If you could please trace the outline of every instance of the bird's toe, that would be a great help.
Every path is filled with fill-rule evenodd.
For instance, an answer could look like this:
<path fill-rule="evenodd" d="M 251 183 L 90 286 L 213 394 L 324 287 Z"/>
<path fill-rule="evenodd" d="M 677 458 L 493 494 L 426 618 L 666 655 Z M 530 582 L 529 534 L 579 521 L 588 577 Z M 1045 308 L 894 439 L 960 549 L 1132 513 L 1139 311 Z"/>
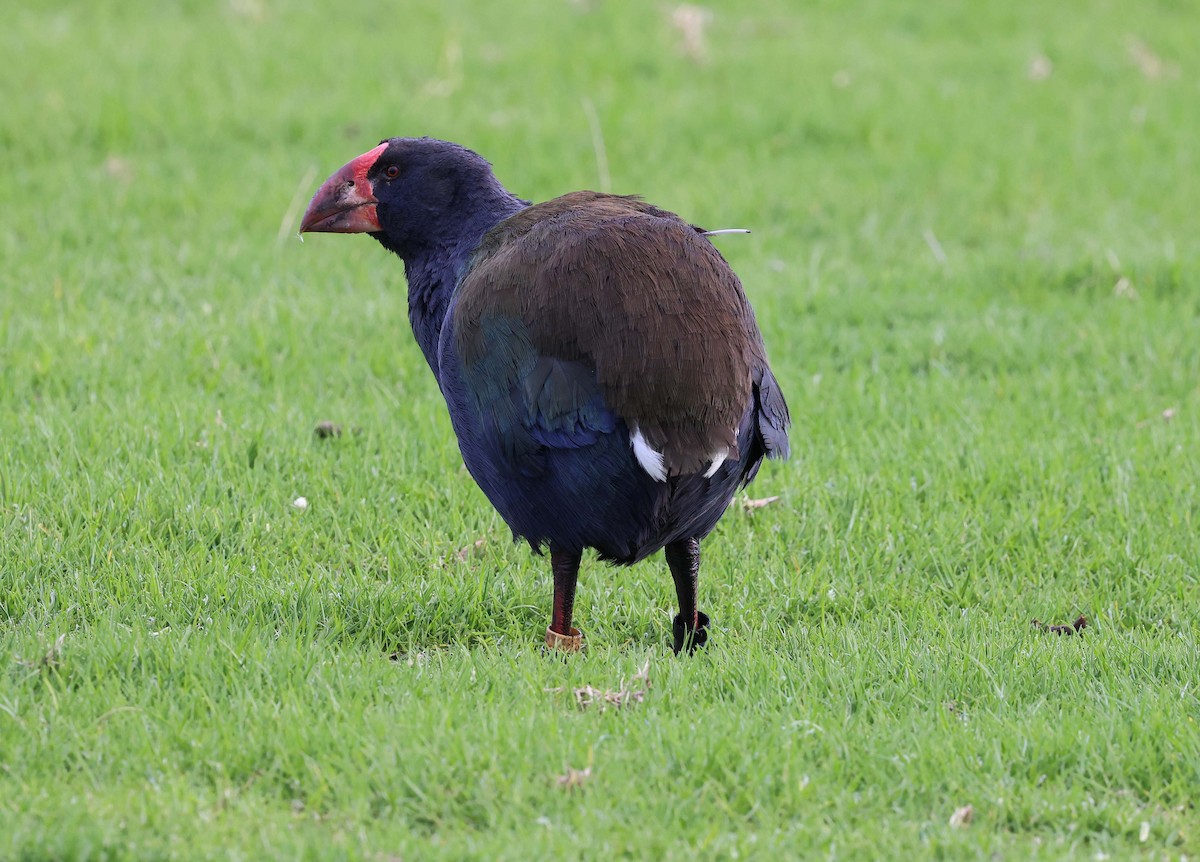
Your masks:
<path fill-rule="evenodd" d="M 708 616 L 702 612 L 697 612 L 697 623 L 695 628 L 690 627 L 681 615 L 677 614 L 673 621 L 673 648 L 676 655 L 686 650 L 689 655 L 707 643 L 710 620 Z"/>

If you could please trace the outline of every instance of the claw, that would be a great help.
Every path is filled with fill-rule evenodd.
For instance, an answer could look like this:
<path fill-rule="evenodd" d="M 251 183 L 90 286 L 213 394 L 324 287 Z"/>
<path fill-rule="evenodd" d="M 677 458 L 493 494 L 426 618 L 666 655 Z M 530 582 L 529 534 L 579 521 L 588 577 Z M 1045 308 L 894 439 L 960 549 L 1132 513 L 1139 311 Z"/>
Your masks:
<path fill-rule="evenodd" d="M 690 656 L 699 648 L 706 644 L 708 637 L 709 616 L 701 612 L 696 612 L 697 622 L 695 629 L 688 627 L 682 615 L 677 614 L 673 619 L 673 651 L 678 655 L 685 649 Z"/>

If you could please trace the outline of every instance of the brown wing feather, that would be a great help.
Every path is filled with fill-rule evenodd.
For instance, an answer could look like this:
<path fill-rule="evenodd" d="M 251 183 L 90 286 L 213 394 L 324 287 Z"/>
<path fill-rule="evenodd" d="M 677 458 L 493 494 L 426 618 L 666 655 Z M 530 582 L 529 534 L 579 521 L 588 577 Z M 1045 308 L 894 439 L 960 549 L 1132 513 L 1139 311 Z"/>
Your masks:
<path fill-rule="evenodd" d="M 698 473 L 721 449 L 737 456 L 736 430 L 752 400 L 752 369 L 764 361 L 760 335 L 737 277 L 709 241 L 676 216 L 631 198 L 578 193 L 527 209 L 493 230 L 485 240 L 472 268 L 460 286 L 455 325 L 464 362 L 481 353 L 479 321 L 491 317 L 520 317 L 540 355 L 581 362 L 594 369 L 607 405 L 662 453 L 669 474 Z"/>

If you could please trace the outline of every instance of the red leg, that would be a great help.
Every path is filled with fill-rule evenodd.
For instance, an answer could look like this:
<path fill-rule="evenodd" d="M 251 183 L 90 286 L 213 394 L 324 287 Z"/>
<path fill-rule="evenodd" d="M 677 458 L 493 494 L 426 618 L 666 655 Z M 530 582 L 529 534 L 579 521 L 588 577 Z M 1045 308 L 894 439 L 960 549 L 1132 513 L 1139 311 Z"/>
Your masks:
<path fill-rule="evenodd" d="M 566 651 L 576 651 L 582 648 L 582 634 L 572 624 L 575 594 L 579 568 L 582 554 L 580 550 L 563 550 L 551 549 L 551 559 L 554 587 L 554 598 L 551 624 L 546 633 L 546 645 L 551 648 Z"/>

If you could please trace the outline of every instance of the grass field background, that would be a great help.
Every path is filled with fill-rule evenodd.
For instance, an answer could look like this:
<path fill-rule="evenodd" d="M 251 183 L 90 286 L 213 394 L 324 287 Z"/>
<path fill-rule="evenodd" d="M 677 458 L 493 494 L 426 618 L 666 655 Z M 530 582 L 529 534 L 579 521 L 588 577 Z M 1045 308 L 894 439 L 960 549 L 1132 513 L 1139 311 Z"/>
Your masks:
<path fill-rule="evenodd" d="M 1200 855 L 1198 685 L 1200 362 L 1200 10 L 1190 2 L 1042 4 L 728 2 L 713 6 L 698 44 L 673 4 L 555 3 L 46 2 L 11 7 L 0 30 L 0 258 L 0 859 L 278 859 L 1177 858 Z M 326 174 L 393 134 L 444 136 L 479 150 L 513 191 L 537 200 L 586 186 L 638 193 L 705 226 L 754 228 L 719 244 L 746 284 L 794 417 L 792 461 L 764 468 L 750 495 L 781 499 L 755 511 L 732 509 L 705 547 L 701 605 L 717 623 L 709 649 L 689 661 L 669 654 L 672 584 L 661 559 L 620 570 L 585 561 L 577 610 L 590 650 L 563 662 L 538 652 L 552 596 L 547 562 L 515 544 L 462 467 L 441 399 L 408 329 L 402 266 L 367 238 L 294 238 L 301 208 Z M 573 690 L 643 691 L 622 708 L 578 708 Z M 1030 626 L 1082 615 L 1090 622 L 1082 637 L 1055 637 Z M 319 420 L 343 424 L 341 438 L 314 437 Z"/>

